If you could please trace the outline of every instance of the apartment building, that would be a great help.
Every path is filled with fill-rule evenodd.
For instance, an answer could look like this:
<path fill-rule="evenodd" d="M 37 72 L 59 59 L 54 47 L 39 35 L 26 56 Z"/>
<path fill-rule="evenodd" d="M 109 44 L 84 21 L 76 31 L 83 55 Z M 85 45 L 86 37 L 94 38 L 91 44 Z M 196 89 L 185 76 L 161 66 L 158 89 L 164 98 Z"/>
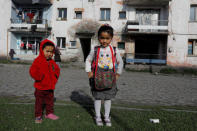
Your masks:
<path fill-rule="evenodd" d="M 117 46 L 117 42 L 121 42 L 119 44 L 126 43 L 122 41 L 122 32 L 125 26 L 127 21 L 126 10 L 123 6 L 123 1 L 113 0 L 72 0 L 74 1 L 66 0 L 57 0 L 59 1 L 54 1 L 53 5 L 52 32 L 52 36 L 54 41 L 56 41 L 58 46 L 60 46 L 62 54 L 64 54 L 68 57 L 78 56 L 79 60 L 84 61 L 89 53 L 90 49 L 94 46 L 98 44 L 97 32 L 99 27 L 103 24 L 110 24 L 114 28 L 115 32 L 114 41 L 113 39 L 113 44 Z M 121 52 L 124 53 L 124 48 Z"/>
<path fill-rule="evenodd" d="M 11 15 L 9 23 L 10 22 L 11 22 L 9 30 L 10 35 L 9 36 L 9 47 L 10 49 L 14 49 L 16 53 L 16 56 L 22 59 L 30 59 L 30 60 L 36 57 L 39 53 L 39 45 L 42 39 L 49 38 L 50 38 L 52 26 L 51 28 L 51 19 L 52 11 L 51 7 L 52 3 L 50 1 L 46 0 L 12 0 L 11 3 Z"/>
<path fill-rule="evenodd" d="M 113 41 L 113 45 L 118 47 L 122 55 L 126 57 L 126 61 L 129 63 L 164 64 L 175 66 L 197 66 L 197 50 L 196 46 L 197 38 L 197 0 L 112 0 L 33 0 L 3 0 L 5 4 L 5 7 L 1 4 L 2 8 L 6 8 L 6 12 L 0 12 L 2 15 L 7 14 L 4 20 L 1 20 L 1 27 L 2 27 L 0 40 L 1 44 L 0 51 L 0 56 L 7 56 L 10 49 L 14 49 L 16 53 L 16 57 L 33 60 L 39 53 L 39 44 L 42 39 L 48 38 L 55 42 L 60 48 L 62 60 L 66 60 L 72 58 L 77 58 L 81 61 L 85 60 L 91 48 L 98 44 L 97 31 L 100 26 L 106 23 L 111 25 L 114 29 L 115 33 Z"/>
<path fill-rule="evenodd" d="M 131 42 L 126 45 L 126 48 L 127 62 L 136 63 L 158 64 L 166 64 L 167 52 L 167 44 L 168 30 L 169 4 L 169 0 L 153 0 L 155 1 L 147 0 L 140 1 L 136 0 L 124 0 L 124 4 L 127 8 L 127 12 L 131 14 L 128 19 L 127 22 L 124 37 Z M 129 49 L 133 49 L 131 50 L 129 52 Z"/>
<path fill-rule="evenodd" d="M 168 38 L 167 59 L 167 65 L 176 66 L 187 66 L 185 67 L 197 66 L 197 52 L 196 47 L 197 33 L 197 1 L 195 0 L 173 0 L 170 2 L 169 15 L 169 26 L 168 24 L 169 32 Z"/>
<path fill-rule="evenodd" d="M 1 18 L 0 23 L 0 58 L 4 58 L 5 59 L 7 57 L 9 48 L 8 45 L 8 34 L 9 36 L 8 30 L 10 26 L 10 22 L 11 14 L 10 12 L 11 8 L 11 1 L 1 0 L 0 3 L 0 9 L 1 7 L 0 14 Z"/>

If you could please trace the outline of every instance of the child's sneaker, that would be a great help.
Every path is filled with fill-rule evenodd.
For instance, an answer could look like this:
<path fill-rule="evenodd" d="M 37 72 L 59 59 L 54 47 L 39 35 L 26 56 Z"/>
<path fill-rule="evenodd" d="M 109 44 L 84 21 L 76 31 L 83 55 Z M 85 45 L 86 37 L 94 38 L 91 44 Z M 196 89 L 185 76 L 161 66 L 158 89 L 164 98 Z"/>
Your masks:
<path fill-rule="evenodd" d="M 112 126 L 111 122 L 111 118 L 109 117 L 110 118 L 106 118 L 104 119 L 106 126 L 111 127 Z"/>
<path fill-rule="evenodd" d="M 45 115 L 45 118 L 52 119 L 50 120 L 55 120 L 59 119 L 59 117 L 51 113 L 47 115 Z"/>
<path fill-rule="evenodd" d="M 101 118 L 99 117 L 95 117 L 95 121 L 97 126 L 103 126 L 103 123 Z"/>
<path fill-rule="evenodd" d="M 38 117 L 35 118 L 35 123 L 42 123 L 42 116 L 40 116 Z"/>

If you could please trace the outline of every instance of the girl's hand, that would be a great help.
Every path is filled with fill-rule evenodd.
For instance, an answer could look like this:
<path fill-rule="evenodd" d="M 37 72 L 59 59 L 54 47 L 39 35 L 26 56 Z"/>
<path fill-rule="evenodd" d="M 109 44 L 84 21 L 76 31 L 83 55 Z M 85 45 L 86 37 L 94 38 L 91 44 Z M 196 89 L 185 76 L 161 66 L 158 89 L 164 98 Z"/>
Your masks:
<path fill-rule="evenodd" d="M 118 80 L 118 79 L 120 75 L 121 74 L 116 74 L 116 80 Z"/>
<path fill-rule="evenodd" d="M 93 72 L 88 72 L 88 78 L 92 78 L 93 76 Z"/>

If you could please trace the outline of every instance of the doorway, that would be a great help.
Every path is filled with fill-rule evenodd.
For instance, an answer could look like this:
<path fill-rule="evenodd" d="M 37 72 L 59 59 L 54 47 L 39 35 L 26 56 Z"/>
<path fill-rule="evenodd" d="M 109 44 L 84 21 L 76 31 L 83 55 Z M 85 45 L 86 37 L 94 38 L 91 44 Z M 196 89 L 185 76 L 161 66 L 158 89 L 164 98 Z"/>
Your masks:
<path fill-rule="evenodd" d="M 139 36 L 135 38 L 135 59 L 152 59 L 156 60 L 154 59 L 161 60 L 166 60 L 167 48 L 167 36 L 160 36 L 156 35 L 150 36 L 145 35 L 143 36 Z"/>
<path fill-rule="evenodd" d="M 140 59 L 158 59 L 159 54 L 158 50 L 159 52 L 159 43 L 157 41 L 153 40 L 136 40 L 135 47 L 135 58 Z"/>
<path fill-rule="evenodd" d="M 83 53 L 84 59 L 84 63 L 86 59 L 90 52 L 91 46 L 91 38 L 80 38 L 80 41 Z"/>

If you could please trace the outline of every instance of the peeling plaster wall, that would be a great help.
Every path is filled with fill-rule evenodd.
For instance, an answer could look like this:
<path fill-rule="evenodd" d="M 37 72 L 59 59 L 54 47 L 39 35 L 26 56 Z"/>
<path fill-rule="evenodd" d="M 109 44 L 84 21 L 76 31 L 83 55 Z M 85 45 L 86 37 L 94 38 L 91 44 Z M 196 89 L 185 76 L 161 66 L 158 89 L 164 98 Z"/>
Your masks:
<path fill-rule="evenodd" d="M 7 30 L 10 26 L 11 22 L 10 24 L 11 12 L 11 0 L 0 0 L 0 16 L 3 16 L 3 19 L 0 20 L 0 57 L 4 57 L 7 56 Z M 8 39 L 10 35 L 8 32 Z M 8 45 L 9 47 L 9 42 Z"/>
<path fill-rule="evenodd" d="M 74 9 L 76 8 L 80 8 L 84 9 L 82 16 L 83 19 L 88 19 L 95 20 L 101 23 L 101 24 L 108 23 L 113 27 L 116 32 L 121 32 L 123 27 L 125 26 L 127 20 L 120 20 L 118 19 L 119 15 L 119 11 L 125 10 L 121 4 L 117 2 L 121 1 L 119 0 L 95 0 L 95 2 L 89 2 L 86 0 L 77 0 L 73 1 L 65 0 L 60 0 L 58 1 L 54 1 L 53 6 L 53 13 L 52 17 L 53 23 L 53 30 L 54 36 L 65 36 L 65 35 L 69 37 L 69 34 L 67 34 L 67 30 L 74 25 L 75 25 L 82 20 L 80 19 L 76 19 L 74 18 L 75 14 Z M 109 21 L 100 21 L 100 8 L 111 8 L 111 20 Z M 67 8 L 67 20 L 65 21 L 57 21 L 58 13 L 58 8 Z"/>
<path fill-rule="evenodd" d="M 189 57 L 188 54 L 188 39 L 197 39 L 197 23 L 191 23 L 189 22 L 190 10 L 190 5 L 192 4 L 196 4 L 197 2 L 197 1 L 193 0 L 172 0 L 171 4 L 170 2 L 169 17 L 169 31 L 170 33 L 168 37 L 168 45 L 167 60 L 167 64 L 173 66 L 185 66 L 185 67 L 197 66 L 197 57 Z"/>
<path fill-rule="evenodd" d="M 77 56 L 81 55 L 81 51 L 82 53 L 79 37 L 71 35 L 70 32 L 74 31 L 78 25 L 79 22 L 83 20 L 91 20 L 99 22 L 101 24 L 107 23 L 111 25 L 114 29 L 115 33 L 113 41 L 116 46 L 117 41 L 118 42 L 122 40 L 121 33 L 126 24 L 127 20 L 135 20 L 135 7 L 131 6 L 124 6 L 122 0 L 96 0 L 93 2 L 88 2 L 88 0 L 53 0 L 53 3 L 49 10 L 44 14 L 44 18 L 51 20 L 52 32 L 50 37 L 56 44 L 56 37 L 66 37 L 66 49 L 61 49 L 63 59 L 67 59 L 68 57 Z M 197 39 L 197 22 L 189 22 L 190 10 L 190 4 L 197 4 L 197 0 L 171 0 L 169 7 L 169 17 L 167 12 L 168 8 L 164 7 L 161 8 L 161 12 L 160 19 L 164 20 L 169 19 L 169 32 L 167 48 L 167 64 L 174 66 L 197 66 L 197 57 L 188 57 L 187 53 L 188 51 L 188 39 Z M 10 28 L 11 8 L 11 0 L 0 0 L 0 8 L 1 6 L 0 15 L 4 16 L 4 20 L 0 20 L 0 56 L 7 56 L 7 29 Z M 110 21 L 100 21 L 100 8 L 111 8 L 111 16 Z M 58 21 L 58 8 L 67 8 L 67 20 L 63 21 Z M 84 10 L 82 14 L 82 19 L 74 19 L 76 8 L 80 8 Z M 70 46 L 69 42 L 75 40 L 76 40 L 77 44 L 77 48 L 73 49 L 68 48 Z M 126 19 L 119 19 L 119 11 L 126 11 Z M 92 36 L 91 42 L 93 46 L 98 43 L 97 38 Z M 10 45 L 11 37 L 11 33 L 8 33 L 8 49 L 10 49 Z M 127 50 L 129 41 L 125 41 L 126 48 Z M 133 49 L 135 43 L 133 41 Z"/>
<path fill-rule="evenodd" d="M 70 34 L 70 30 L 75 33 L 74 31 L 78 23 L 83 20 L 91 20 L 99 22 L 101 24 L 107 23 L 111 25 L 114 29 L 114 39 L 113 41 L 115 44 L 119 41 L 121 41 L 121 33 L 123 28 L 126 24 L 127 20 L 126 19 L 120 20 L 119 17 L 119 11 L 124 11 L 128 10 L 122 5 L 122 0 L 96 0 L 93 2 L 88 2 L 88 0 L 72 0 L 74 1 L 66 0 L 61 0 L 57 1 L 54 1 L 52 7 L 53 5 L 52 26 L 52 40 L 56 42 L 56 37 L 66 37 L 66 41 L 67 45 L 66 49 L 61 51 L 64 56 L 65 53 L 65 57 L 69 55 L 81 55 L 81 51 L 80 41 L 78 37 L 75 37 Z M 110 21 L 100 21 L 100 8 L 110 8 L 111 10 L 111 14 Z M 58 16 L 58 8 L 67 8 L 67 20 L 63 21 L 59 21 L 57 20 Z M 75 8 L 80 8 L 84 10 L 82 14 L 82 19 L 75 19 Z M 70 49 L 69 46 L 70 46 L 68 42 L 72 40 L 76 40 L 77 42 L 77 49 Z M 91 44 L 93 49 L 94 45 L 98 44 L 97 38 L 96 37 L 92 37 Z M 72 54 L 68 53 L 72 51 Z M 128 18 L 128 13 L 127 16 Z"/>

